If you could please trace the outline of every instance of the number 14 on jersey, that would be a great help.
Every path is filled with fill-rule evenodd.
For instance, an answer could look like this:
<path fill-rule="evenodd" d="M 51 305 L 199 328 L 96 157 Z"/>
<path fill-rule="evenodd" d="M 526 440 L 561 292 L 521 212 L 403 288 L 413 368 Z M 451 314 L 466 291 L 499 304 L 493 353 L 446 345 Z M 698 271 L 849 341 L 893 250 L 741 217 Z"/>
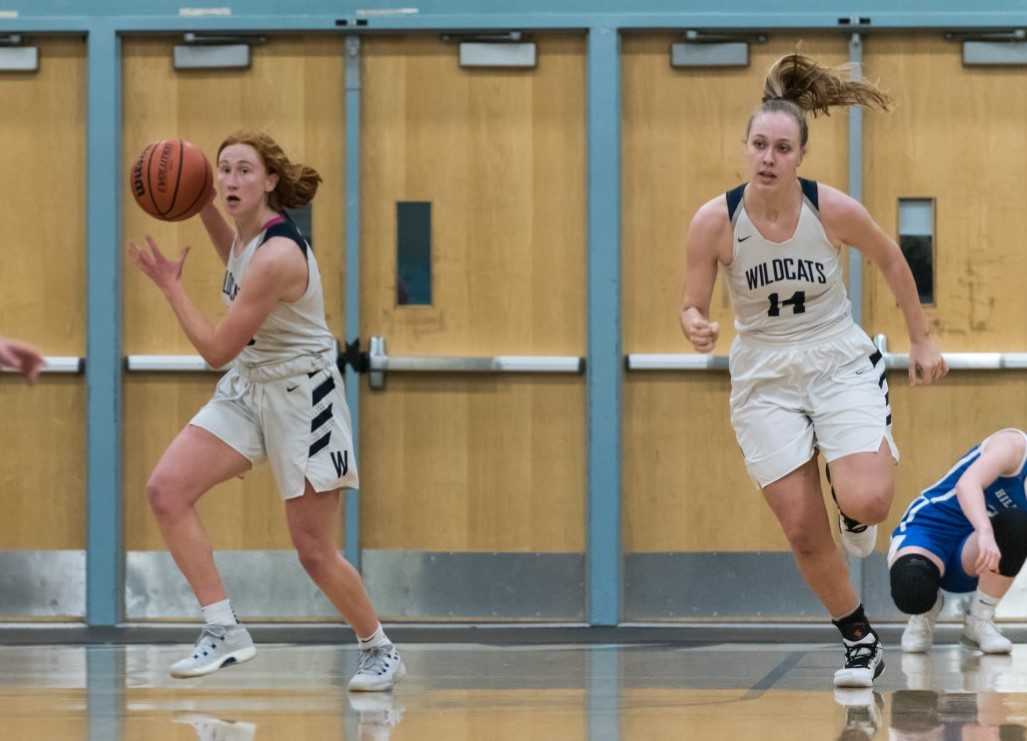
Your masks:
<path fill-rule="evenodd" d="M 792 306 L 792 314 L 801 314 L 805 312 L 805 291 L 796 291 L 791 297 L 781 302 L 777 293 L 772 293 L 768 296 L 770 304 L 768 311 L 768 316 L 775 317 L 780 316 L 782 306 Z"/>

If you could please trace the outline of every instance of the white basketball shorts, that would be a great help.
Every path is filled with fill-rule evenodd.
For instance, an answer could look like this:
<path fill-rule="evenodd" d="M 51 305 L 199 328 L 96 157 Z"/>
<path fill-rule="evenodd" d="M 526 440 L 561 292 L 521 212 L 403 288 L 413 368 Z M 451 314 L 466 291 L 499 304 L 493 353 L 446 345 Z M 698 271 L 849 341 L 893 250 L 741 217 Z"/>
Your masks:
<path fill-rule="evenodd" d="M 732 424 L 750 476 L 761 489 L 802 466 L 819 450 L 829 462 L 853 453 L 877 452 L 885 439 L 896 463 L 900 456 L 892 435 L 890 406 L 884 359 L 861 328 L 854 324 L 837 334 L 810 344 L 772 345 L 737 336 L 730 351 L 731 390 L 730 405 Z"/>
<path fill-rule="evenodd" d="M 350 414 L 343 394 L 343 380 L 333 359 L 305 357 L 269 368 L 246 369 L 240 366 L 233 367 L 220 379 L 213 397 L 189 422 L 211 433 L 255 464 L 268 459 L 281 496 L 284 500 L 303 496 L 306 479 L 319 492 L 345 488 L 358 488 L 359 482 L 352 440 Z"/>

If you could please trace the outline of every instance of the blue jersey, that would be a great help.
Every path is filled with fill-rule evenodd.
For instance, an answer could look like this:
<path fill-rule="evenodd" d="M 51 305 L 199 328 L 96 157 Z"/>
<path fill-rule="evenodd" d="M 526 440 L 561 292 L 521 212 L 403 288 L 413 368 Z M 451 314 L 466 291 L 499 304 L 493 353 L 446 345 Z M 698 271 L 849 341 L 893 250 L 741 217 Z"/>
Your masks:
<path fill-rule="evenodd" d="M 947 521 L 957 528 L 971 527 L 957 499 L 955 488 L 961 476 L 980 456 L 987 439 L 969 450 L 943 478 L 927 489 L 909 505 L 893 534 L 895 536 L 905 533 L 908 528 L 916 523 L 918 516 L 928 516 L 933 522 Z M 1017 509 L 1027 512 L 1027 456 L 1026 454 L 1015 473 L 999 477 L 984 490 L 985 502 L 989 517 L 993 517 L 1003 510 Z M 1022 435 L 1027 439 L 1027 433 L 1017 430 Z"/>

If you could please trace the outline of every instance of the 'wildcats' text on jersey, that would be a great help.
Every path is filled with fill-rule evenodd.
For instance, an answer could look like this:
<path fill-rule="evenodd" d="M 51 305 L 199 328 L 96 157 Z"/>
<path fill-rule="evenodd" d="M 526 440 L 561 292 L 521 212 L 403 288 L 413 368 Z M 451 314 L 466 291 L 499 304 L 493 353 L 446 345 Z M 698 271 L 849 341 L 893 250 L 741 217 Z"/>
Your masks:
<path fill-rule="evenodd" d="M 827 278 L 823 263 L 808 259 L 787 258 L 775 258 L 768 262 L 764 262 L 745 271 L 746 279 L 750 290 L 786 280 L 793 281 L 805 281 L 810 283 L 827 284 Z"/>

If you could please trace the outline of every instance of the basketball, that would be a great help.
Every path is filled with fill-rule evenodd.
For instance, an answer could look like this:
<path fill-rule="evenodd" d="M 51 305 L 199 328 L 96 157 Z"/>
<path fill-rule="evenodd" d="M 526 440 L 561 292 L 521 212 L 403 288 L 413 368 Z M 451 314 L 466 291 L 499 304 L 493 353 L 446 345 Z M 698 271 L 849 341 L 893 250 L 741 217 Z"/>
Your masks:
<path fill-rule="evenodd" d="M 133 165 L 130 172 L 130 187 L 137 203 L 145 212 L 158 219 L 166 221 L 180 221 L 196 215 L 213 198 L 213 178 L 210 164 L 201 150 L 190 142 L 180 139 L 167 139 L 150 144 L 142 152 Z"/>

